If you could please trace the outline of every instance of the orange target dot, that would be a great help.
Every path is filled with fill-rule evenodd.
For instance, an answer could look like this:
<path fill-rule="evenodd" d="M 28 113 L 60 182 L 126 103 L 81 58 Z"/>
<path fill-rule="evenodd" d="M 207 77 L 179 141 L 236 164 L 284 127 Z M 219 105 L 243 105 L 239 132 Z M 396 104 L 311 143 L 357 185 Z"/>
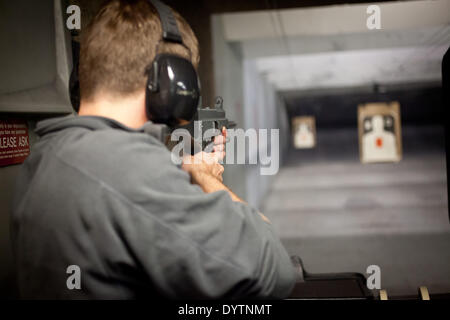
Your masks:
<path fill-rule="evenodd" d="M 379 148 L 381 148 L 383 144 L 383 142 L 382 138 L 377 138 L 376 141 L 376 146 Z"/>

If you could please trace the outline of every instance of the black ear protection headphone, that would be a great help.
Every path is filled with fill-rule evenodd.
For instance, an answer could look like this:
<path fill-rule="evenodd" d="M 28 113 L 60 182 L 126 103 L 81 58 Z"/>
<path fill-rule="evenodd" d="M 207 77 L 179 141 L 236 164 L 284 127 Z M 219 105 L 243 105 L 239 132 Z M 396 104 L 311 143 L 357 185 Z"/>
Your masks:
<path fill-rule="evenodd" d="M 145 91 L 145 100 L 147 117 L 153 122 L 166 124 L 170 126 L 176 125 L 179 119 L 191 121 L 197 109 L 200 97 L 199 79 L 194 67 L 190 61 L 179 56 L 168 54 L 157 54 L 158 44 L 156 47 L 156 56 L 149 66 L 144 71 L 147 76 L 147 81 Z M 183 44 L 182 37 L 176 24 L 176 20 L 169 7 L 157 0 L 148 0 L 158 13 L 162 29 L 162 41 L 181 44 L 191 53 L 188 47 Z M 78 76 L 78 56 L 74 55 L 75 61 L 73 69 L 70 77 L 69 88 L 70 97 L 73 108 L 78 112 L 80 105 L 80 92 Z"/>

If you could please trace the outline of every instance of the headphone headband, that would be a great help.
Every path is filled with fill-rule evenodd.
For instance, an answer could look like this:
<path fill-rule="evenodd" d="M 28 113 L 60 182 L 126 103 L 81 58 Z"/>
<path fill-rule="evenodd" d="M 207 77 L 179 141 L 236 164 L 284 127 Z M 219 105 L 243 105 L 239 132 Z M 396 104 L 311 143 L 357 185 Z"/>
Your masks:
<path fill-rule="evenodd" d="M 156 55 L 153 61 L 146 71 L 148 75 L 146 89 L 146 110 L 148 119 L 156 123 L 163 123 L 170 126 L 176 124 L 181 119 L 191 121 L 197 108 L 200 96 L 199 79 L 190 59 L 185 59 L 176 55 L 168 54 L 158 54 L 159 41 L 156 48 Z M 191 58 L 191 51 L 183 42 L 174 16 L 170 8 L 158 0 L 148 0 L 158 13 L 162 29 L 162 41 L 178 43 L 183 46 L 188 50 Z"/>
<path fill-rule="evenodd" d="M 170 8 L 166 5 L 158 0 L 149 0 L 158 13 L 160 19 L 162 30 L 162 36 L 165 41 L 169 41 L 177 43 L 183 44 L 182 37 L 180 33 L 177 25 L 176 20 Z"/>

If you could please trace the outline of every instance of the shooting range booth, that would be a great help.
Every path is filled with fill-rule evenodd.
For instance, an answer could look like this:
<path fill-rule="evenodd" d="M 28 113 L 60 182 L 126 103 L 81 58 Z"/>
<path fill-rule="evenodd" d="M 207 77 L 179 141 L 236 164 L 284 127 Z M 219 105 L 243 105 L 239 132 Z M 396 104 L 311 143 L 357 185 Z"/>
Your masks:
<path fill-rule="evenodd" d="M 50 0 L 36 1 L 19 0 L 15 1 L 2 1 L 0 8 L 0 39 L 2 46 L 0 53 L 0 69 L 2 70 L 0 80 L 0 125 L 2 136 L 11 143 L 0 151 L 0 253 L 0 298 L 11 299 L 17 298 L 17 291 L 15 283 L 15 273 L 9 232 L 11 203 L 15 181 L 20 168 L 20 164 L 32 150 L 37 138 L 33 131 L 37 121 L 44 118 L 67 115 L 72 112 L 67 86 L 72 64 L 71 41 L 70 33 L 65 26 L 66 15 L 63 9 L 64 2 Z"/>

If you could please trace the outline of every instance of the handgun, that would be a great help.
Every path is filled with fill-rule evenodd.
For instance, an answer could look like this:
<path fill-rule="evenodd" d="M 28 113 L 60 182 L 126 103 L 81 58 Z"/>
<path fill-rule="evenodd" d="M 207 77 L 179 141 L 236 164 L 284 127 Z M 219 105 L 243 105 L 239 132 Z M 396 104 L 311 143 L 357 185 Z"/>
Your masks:
<path fill-rule="evenodd" d="M 191 150 L 190 152 L 192 155 L 200 151 L 212 151 L 212 147 L 207 147 L 212 143 L 215 136 L 222 134 L 222 130 L 225 126 L 226 129 L 235 128 L 236 123 L 227 119 L 223 105 L 223 101 L 222 97 L 216 97 L 214 107 L 204 107 L 198 108 L 192 120 L 186 125 L 171 128 L 170 132 L 171 134 L 174 130 L 182 128 L 189 131 L 191 138 Z M 167 147 L 171 150 L 179 141 L 170 141 L 170 133 L 169 136 L 166 140 Z M 212 130 L 206 131 L 210 129 L 214 129 L 214 134 Z M 204 134 L 209 133 L 211 134 Z"/>

